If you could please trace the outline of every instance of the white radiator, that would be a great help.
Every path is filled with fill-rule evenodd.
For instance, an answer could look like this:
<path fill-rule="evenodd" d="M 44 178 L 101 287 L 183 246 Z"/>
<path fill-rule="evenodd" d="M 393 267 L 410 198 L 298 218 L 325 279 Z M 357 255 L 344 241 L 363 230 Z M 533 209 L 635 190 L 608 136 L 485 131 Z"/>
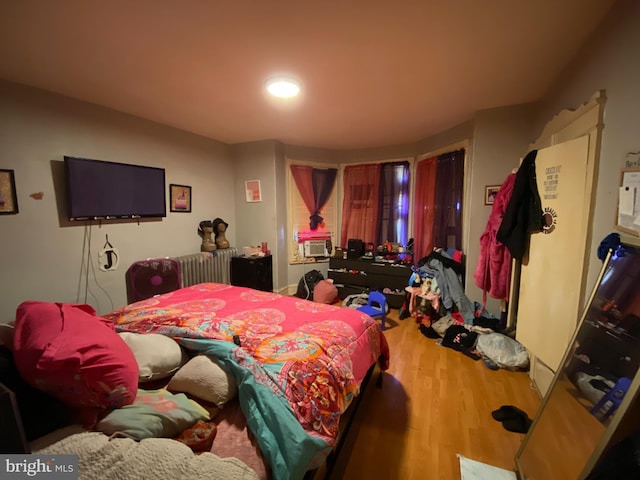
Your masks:
<path fill-rule="evenodd" d="M 230 269 L 231 257 L 238 254 L 236 248 L 227 248 L 213 251 L 186 255 L 174 258 L 180 263 L 181 271 L 181 286 L 185 287 L 201 283 L 210 282 L 229 284 L 231 280 Z"/>

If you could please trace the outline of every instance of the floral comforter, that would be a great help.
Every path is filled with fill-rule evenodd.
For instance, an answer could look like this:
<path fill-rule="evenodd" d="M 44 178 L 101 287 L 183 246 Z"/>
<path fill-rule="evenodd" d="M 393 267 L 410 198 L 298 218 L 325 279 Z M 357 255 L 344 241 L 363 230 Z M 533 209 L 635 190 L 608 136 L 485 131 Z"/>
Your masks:
<path fill-rule="evenodd" d="M 242 409 L 263 453 L 271 466 L 274 479 L 301 479 L 306 471 L 318 465 L 330 451 L 336 440 L 340 416 L 359 392 L 359 387 L 369 368 L 379 359 L 384 370 L 388 367 L 389 352 L 386 340 L 379 326 L 373 319 L 353 309 L 343 308 L 246 288 L 214 283 L 207 283 L 185 288 L 126 306 L 104 316 L 116 323 L 116 330 L 140 333 L 158 333 L 172 337 L 191 350 L 213 356 L 236 377 Z"/>

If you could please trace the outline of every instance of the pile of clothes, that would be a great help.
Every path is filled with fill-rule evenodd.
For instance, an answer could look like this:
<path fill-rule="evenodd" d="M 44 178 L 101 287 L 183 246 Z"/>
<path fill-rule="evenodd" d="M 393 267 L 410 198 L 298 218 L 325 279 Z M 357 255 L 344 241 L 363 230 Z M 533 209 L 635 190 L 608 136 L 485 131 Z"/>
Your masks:
<path fill-rule="evenodd" d="M 447 315 L 433 322 L 428 327 L 424 324 L 420 324 L 420 331 L 429 338 L 437 338 L 440 345 L 456 350 L 475 360 L 482 359 L 489 369 L 503 368 L 511 370 L 527 370 L 529 366 L 529 355 L 524 346 L 511 337 L 487 327 L 481 326 L 485 319 L 498 321 L 487 317 L 479 317 L 475 325 L 468 325 L 459 323 L 452 317 Z"/>
<path fill-rule="evenodd" d="M 417 318 L 422 317 L 436 318 L 448 314 L 461 318 L 463 323 L 472 325 L 475 314 L 474 305 L 464 293 L 463 281 L 464 269 L 461 252 L 457 251 L 448 252 L 440 248 L 436 248 L 430 254 L 419 261 L 409 282 L 410 284 L 406 289 L 410 296 L 408 303 L 408 314 Z M 400 318 L 406 318 L 406 312 L 400 312 Z"/>
<path fill-rule="evenodd" d="M 430 254 L 419 261 L 406 289 L 409 295 L 405 311 L 400 311 L 400 318 L 414 317 L 419 325 L 421 333 L 428 337 L 437 339 L 440 345 L 454 349 L 475 360 L 482 360 L 491 369 L 527 370 L 529 366 L 529 356 L 526 348 L 500 328 L 500 320 L 487 313 L 482 305 L 473 302 L 465 295 L 463 284 L 464 267 L 461 261 L 461 255 L 457 258 L 443 249 L 436 248 Z"/>

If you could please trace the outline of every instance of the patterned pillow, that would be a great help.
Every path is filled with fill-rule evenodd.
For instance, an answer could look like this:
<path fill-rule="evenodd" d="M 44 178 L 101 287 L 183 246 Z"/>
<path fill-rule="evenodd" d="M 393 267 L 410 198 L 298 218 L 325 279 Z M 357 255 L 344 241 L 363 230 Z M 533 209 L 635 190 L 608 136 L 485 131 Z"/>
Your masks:
<path fill-rule="evenodd" d="M 174 437 L 199 421 L 209 420 L 210 416 L 207 410 L 191 399 L 187 398 L 185 394 L 173 394 L 164 389 L 157 390 L 139 390 L 133 404 L 122 407 L 111 412 L 97 424 L 96 429 L 108 435 L 122 435 L 138 440 L 155 437 Z"/>
<path fill-rule="evenodd" d="M 78 407 L 116 408 L 131 403 L 135 398 L 138 382 L 138 365 L 132 352 L 115 331 L 112 323 L 96 315 L 95 310 L 88 305 L 28 301 L 21 304 L 17 310 L 14 341 L 14 359 L 21 376 L 34 387 L 50 393 L 68 405 Z"/>

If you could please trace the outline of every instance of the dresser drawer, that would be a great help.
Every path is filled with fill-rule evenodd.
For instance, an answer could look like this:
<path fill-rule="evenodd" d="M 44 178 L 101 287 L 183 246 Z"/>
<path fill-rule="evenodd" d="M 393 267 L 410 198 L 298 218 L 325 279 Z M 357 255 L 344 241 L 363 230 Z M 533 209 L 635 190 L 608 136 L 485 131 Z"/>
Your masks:
<path fill-rule="evenodd" d="M 408 279 L 412 273 L 411 268 L 405 265 L 397 264 L 372 263 L 369 267 L 368 271 L 372 274 L 376 274 L 388 276 L 400 277 Z"/>
<path fill-rule="evenodd" d="M 408 277 L 406 278 L 399 276 L 381 275 L 372 273 L 367 276 L 367 283 L 372 290 L 379 290 L 381 291 L 385 288 L 403 290 L 408 284 Z"/>
<path fill-rule="evenodd" d="M 352 285 L 361 286 L 367 286 L 367 275 L 360 273 L 350 273 L 344 272 L 328 271 L 328 277 L 334 281 L 334 284 Z"/>
<path fill-rule="evenodd" d="M 367 272 L 371 264 L 370 262 L 350 259 L 344 259 L 340 258 L 332 257 L 329 262 L 329 268 L 338 270 L 343 269 L 348 270 L 354 270 Z"/>
<path fill-rule="evenodd" d="M 339 297 L 343 299 L 348 295 L 373 290 L 383 291 L 387 289 L 385 294 L 389 308 L 400 308 L 405 301 L 405 290 L 412 273 L 411 268 L 407 265 L 370 261 L 358 259 L 345 259 L 337 257 L 332 257 L 329 264 L 328 277 L 337 285 Z"/>
<path fill-rule="evenodd" d="M 343 286 L 341 285 L 337 287 L 339 299 L 343 300 L 350 295 L 358 295 L 366 292 L 369 290 L 365 287 L 360 287 L 351 285 L 347 285 Z"/>

